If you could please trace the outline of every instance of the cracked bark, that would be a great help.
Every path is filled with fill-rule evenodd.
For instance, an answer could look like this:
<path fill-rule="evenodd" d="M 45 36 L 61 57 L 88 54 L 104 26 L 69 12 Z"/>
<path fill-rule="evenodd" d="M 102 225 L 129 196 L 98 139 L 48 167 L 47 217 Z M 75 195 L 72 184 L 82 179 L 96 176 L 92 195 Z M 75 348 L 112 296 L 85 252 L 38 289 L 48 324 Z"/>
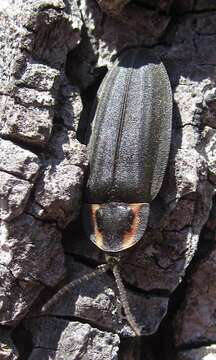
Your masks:
<path fill-rule="evenodd" d="M 215 119 L 216 107 L 215 62 L 216 10 L 215 1 L 142 0 L 136 1 L 78 0 L 38 0 L 5 0 L 0 6 L 1 79 L 0 96 L 0 178 L 1 225 L 0 230 L 0 357 L 4 359 L 78 359 L 116 359 L 133 360 L 138 359 L 155 360 L 159 359 L 200 360 L 215 353 L 215 312 L 214 308 L 215 290 L 215 199 L 212 204 L 216 179 L 216 131 Z M 98 86 L 117 54 L 131 46 L 150 46 L 163 59 L 172 84 L 174 104 L 172 144 L 167 172 L 159 195 L 152 204 L 148 229 L 139 246 L 124 254 L 121 271 L 127 289 L 130 305 L 137 322 L 143 327 L 144 338 L 132 339 L 133 334 L 121 311 L 115 284 L 111 274 L 104 274 L 64 295 L 44 316 L 39 312 L 44 303 L 67 282 L 93 270 L 97 265 L 104 262 L 104 256 L 84 237 L 80 213 L 85 168 L 87 164 L 84 134 Z"/>

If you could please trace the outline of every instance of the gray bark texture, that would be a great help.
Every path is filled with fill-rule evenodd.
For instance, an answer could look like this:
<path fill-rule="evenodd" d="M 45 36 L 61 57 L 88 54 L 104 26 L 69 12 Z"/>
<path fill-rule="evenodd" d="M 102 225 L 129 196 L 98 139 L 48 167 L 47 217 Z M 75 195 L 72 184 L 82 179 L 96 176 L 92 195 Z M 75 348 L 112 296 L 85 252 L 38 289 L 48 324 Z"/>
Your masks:
<path fill-rule="evenodd" d="M 215 242 L 216 224 L 216 202 L 214 197 L 216 178 L 216 2 L 212 0 L 130 0 L 1 0 L 0 5 L 0 262 L 0 360 L 49 360 L 97 359 L 104 360 L 209 360 L 216 359 L 216 246 Z M 138 245 L 125 253 L 121 265 L 121 273 L 126 287 L 131 310 L 137 322 L 142 328 L 143 337 L 136 339 L 123 313 L 113 277 L 108 273 L 81 284 L 67 293 L 44 314 L 41 310 L 43 305 L 66 283 L 94 270 L 97 265 L 104 263 L 104 254 L 95 248 L 84 235 L 80 213 L 87 157 L 84 135 L 98 87 L 117 55 L 124 49 L 136 46 L 151 48 L 162 58 L 170 78 L 174 98 L 172 142 L 166 175 L 160 193 L 151 205 L 151 213 L 147 231 Z"/>

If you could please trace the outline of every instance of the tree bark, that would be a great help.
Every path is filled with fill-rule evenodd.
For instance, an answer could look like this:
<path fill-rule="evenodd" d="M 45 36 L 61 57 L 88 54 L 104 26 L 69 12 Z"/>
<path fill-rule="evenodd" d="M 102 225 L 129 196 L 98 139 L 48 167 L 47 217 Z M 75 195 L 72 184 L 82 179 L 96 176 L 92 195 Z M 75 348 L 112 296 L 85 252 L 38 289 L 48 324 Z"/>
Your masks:
<path fill-rule="evenodd" d="M 212 0 L 181 1 L 177 0 L 111 0 L 4 0 L 0 5 L 0 79 L 0 180 L 0 358 L 13 360 L 78 359 L 171 360 L 202 360 L 208 355 L 216 356 L 215 287 L 215 269 L 216 257 L 215 234 L 216 132 L 216 74 L 215 70 L 216 48 L 216 3 Z M 93 270 L 99 264 L 104 263 L 104 254 L 95 248 L 84 235 L 80 211 L 83 200 L 84 177 L 87 166 L 87 157 L 85 137 L 98 87 L 117 55 L 125 49 L 135 46 L 150 48 L 161 57 L 168 72 L 172 87 L 174 103 L 173 114 L 172 145 L 165 178 L 160 193 L 152 203 L 148 228 L 139 245 L 124 254 L 120 270 L 126 286 L 131 310 L 142 329 L 143 337 L 134 340 L 132 330 L 122 313 L 114 278 L 109 274 L 105 274 L 79 286 L 67 293 L 43 315 L 41 308 L 63 284 Z"/>

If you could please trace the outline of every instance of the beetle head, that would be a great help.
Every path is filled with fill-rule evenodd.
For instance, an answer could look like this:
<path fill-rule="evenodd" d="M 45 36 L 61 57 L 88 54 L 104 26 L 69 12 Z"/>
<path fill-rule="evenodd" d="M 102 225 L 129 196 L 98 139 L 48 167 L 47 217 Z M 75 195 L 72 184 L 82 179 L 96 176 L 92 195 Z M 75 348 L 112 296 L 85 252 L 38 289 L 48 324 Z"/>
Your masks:
<path fill-rule="evenodd" d="M 132 246 L 140 240 L 146 228 L 149 214 L 149 204 L 145 203 L 135 204 L 129 204 L 117 202 L 111 202 L 104 204 L 90 204 L 85 207 L 88 213 L 85 217 L 85 226 L 89 236 L 89 231 L 91 241 L 101 249 L 109 253 L 117 253 Z"/>

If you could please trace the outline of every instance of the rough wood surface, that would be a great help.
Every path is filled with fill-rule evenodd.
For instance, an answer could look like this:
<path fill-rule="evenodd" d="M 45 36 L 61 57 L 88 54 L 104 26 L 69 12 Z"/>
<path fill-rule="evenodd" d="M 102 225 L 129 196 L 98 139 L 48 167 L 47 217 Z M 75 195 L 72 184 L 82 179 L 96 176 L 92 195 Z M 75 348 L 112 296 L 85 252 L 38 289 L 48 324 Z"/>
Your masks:
<path fill-rule="evenodd" d="M 3 0 L 0 5 L 0 42 L 1 46 L 0 67 L 0 197 L 1 213 L 0 238 L 0 359 L 93 359 L 158 360 L 162 354 L 166 360 L 204 360 L 209 355 L 215 356 L 215 247 L 212 200 L 215 193 L 216 173 L 216 75 L 215 67 L 216 51 L 216 4 L 214 0 L 168 1 L 46 0 Z M 135 346 L 131 342 L 132 331 L 122 314 L 115 284 L 111 274 L 106 274 L 80 286 L 64 296 L 45 315 L 41 315 L 41 307 L 64 283 L 93 270 L 96 265 L 104 262 L 104 256 L 84 237 L 80 213 L 85 170 L 87 165 L 86 148 L 82 140 L 98 86 L 117 54 L 131 46 L 152 47 L 165 63 L 172 84 L 174 107 L 171 153 L 162 189 L 152 205 L 149 226 L 141 244 L 124 255 L 122 266 L 122 275 L 127 286 L 131 308 L 146 337 Z M 167 329 L 172 326 L 174 337 L 162 334 L 160 327 L 161 321 Z M 160 339 L 166 337 L 167 350 L 161 348 Z M 175 355 L 168 353 L 171 342 Z M 209 217 L 210 222 L 199 235 Z M 170 298 L 173 306 L 168 307 Z M 210 231 L 209 241 L 205 240 Z"/>

